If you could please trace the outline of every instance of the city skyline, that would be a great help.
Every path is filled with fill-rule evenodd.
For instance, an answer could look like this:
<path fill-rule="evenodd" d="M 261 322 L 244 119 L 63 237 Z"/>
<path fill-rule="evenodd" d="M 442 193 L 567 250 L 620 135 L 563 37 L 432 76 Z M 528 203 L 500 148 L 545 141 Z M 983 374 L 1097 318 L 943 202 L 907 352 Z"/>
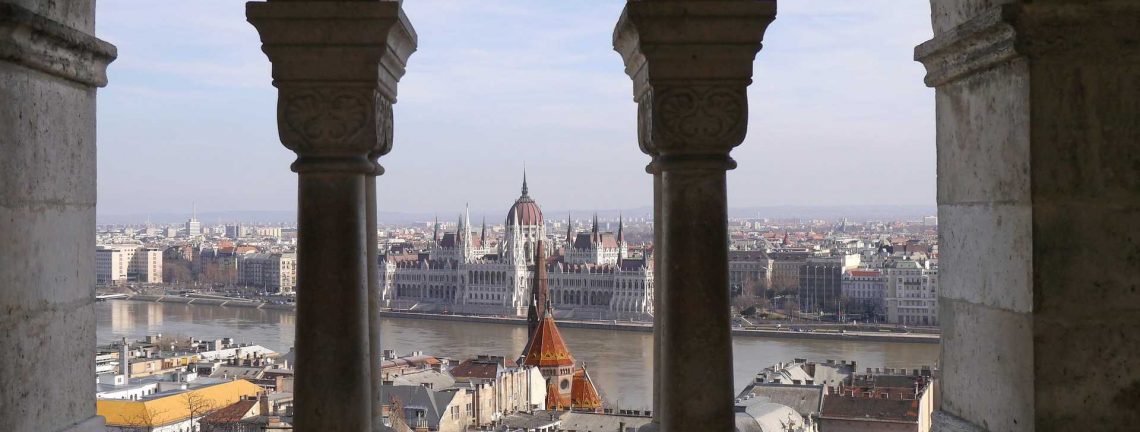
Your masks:
<path fill-rule="evenodd" d="M 513 198 L 525 162 L 535 196 L 552 209 L 616 209 L 648 206 L 651 201 L 650 177 L 642 171 L 649 158 L 637 150 L 632 91 L 609 39 L 622 2 L 556 4 L 432 2 L 420 1 L 405 4 L 420 34 L 420 47 L 399 90 L 395 149 L 381 160 L 388 172 L 379 179 L 380 211 L 441 212 L 467 203 L 490 214 Z M 732 153 L 741 166 L 728 174 L 730 207 L 870 204 L 934 206 L 933 91 L 922 85 L 923 67 L 911 59 L 914 44 L 929 38 L 928 4 L 881 7 L 830 2 L 811 11 L 799 4 L 781 5 L 780 17 L 767 32 L 763 54 L 756 60 L 748 139 Z M 198 2 L 193 5 L 125 5 L 120 1 L 100 1 L 97 31 L 119 47 L 119 58 L 109 69 L 110 85 L 99 93 L 99 215 L 177 212 L 194 200 L 203 214 L 222 210 L 277 211 L 294 209 L 296 176 L 287 169 L 294 156 L 277 141 L 274 115 L 275 91 L 268 83 L 269 70 L 253 28 L 245 22 L 241 2 Z"/>

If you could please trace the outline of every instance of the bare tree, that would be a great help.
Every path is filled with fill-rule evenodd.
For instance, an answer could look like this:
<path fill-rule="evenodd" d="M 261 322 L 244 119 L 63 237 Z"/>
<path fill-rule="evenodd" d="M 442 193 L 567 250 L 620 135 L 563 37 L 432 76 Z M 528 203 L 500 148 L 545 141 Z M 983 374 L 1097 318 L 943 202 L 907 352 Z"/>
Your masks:
<path fill-rule="evenodd" d="M 157 420 L 161 412 L 153 409 L 149 409 L 144 406 L 143 409 L 124 419 L 125 425 L 124 430 L 131 432 L 152 432 L 157 425 Z"/>
<path fill-rule="evenodd" d="M 195 392 L 191 391 L 182 395 L 182 400 L 187 409 L 189 414 L 190 428 L 190 432 L 198 432 L 200 429 L 198 422 L 200 418 L 219 408 L 214 405 L 213 401 Z"/>
<path fill-rule="evenodd" d="M 183 260 L 171 260 L 163 262 L 163 276 L 164 282 L 177 284 L 180 283 L 187 283 L 191 282 L 193 278 L 189 261 Z"/>

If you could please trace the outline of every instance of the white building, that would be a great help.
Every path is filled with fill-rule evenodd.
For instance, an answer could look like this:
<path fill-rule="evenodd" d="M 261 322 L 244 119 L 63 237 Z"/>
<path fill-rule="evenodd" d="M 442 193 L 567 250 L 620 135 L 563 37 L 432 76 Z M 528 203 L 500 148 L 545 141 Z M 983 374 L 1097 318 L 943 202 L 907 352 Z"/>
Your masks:
<path fill-rule="evenodd" d="M 431 251 L 406 259 L 385 255 L 380 258 L 380 285 L 386 302 L 390 307 L 459 312 L 525 316 L 528 308 L 529 289 L 535 268 L 534 257 L 538 241 L 547 238 L 542 211 L 529 195 L 524 175 L 522 194 L 507 212 L 505 237 L 500 244 L 493 246 L 486 244 L 485 227 L 479 235 L 473 234 L 467 214 L 460 218 L 456 232 L 439 235 L 437 227 Z M 545 240 L 546 245 L 563 244 L 564 253 L 539 264 L 547 266 L 551 300 L 560 314 L 583 318 L 624 319 L 631 318 L 647 319 L 652 313 L 653 280 L 650 257 L 630 257 L 620 222 L 618 233 L 600 233 L 596 217 L 590 232 L 578 233 L 569 228 L 564 242 Z"/>
<path fill-rule="evenodd" d="M 263 288 L 268 292 L 286 294 L 293 293 L 296 285 L 296 253 L 255 253 L 242 255 L 237 260 L 237 275 L 239 284 Z"/>
<path fill-rule="evenodd" d="M 114 245 L 99 245 L 96 249 L 96 284 L 101 285 L 115 285 L 129 282 L 152 283 L 162 283 L 162 250 L 135 244 L 126 245 L 116 244 Z"/>
<path fill-rule="evenodd" d="M 886 305 L 886 282 L 881 270 L 861 268 L 862 269 L 851 269 L 845 272 L 843 276 L 842 294 L 847 300 L 847 315 L 863 314 L 867 318 L 885 315 Z"/>
<path fill-rule="evenodd" d="M 883 274 L 886 286 L 886 295 L 885 299 L 888 322 L 897 324 L 927 326 L 938 326 L 938 275 L 937 266 L 932 264 L 930 260 L 917 261 L 907 259 L 905 260 L 888 260 L 883 265 Z"/>

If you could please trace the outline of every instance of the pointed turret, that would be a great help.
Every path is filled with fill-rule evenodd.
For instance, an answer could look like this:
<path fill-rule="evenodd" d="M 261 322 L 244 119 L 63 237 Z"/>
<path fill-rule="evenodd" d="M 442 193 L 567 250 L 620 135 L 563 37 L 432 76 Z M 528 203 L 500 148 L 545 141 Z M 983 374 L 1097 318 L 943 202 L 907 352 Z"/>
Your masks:
<path fill-rule="evenodd" d="M 574 367 L 576 363 L 558 329 L 554 319 L 552 309 L 547 309 L 541 321 L 539 321 L 526 346 L 520 363 L 526 366 L 535 366 L 541 369 L 544 376 L 549 379 L 556 375 L 561 375 L 559 369 L 567 367 Z"/>
<path fill-rule="evenodd" d="M 524 197 L 528 197 L 528 188 L 526 174 L 525 166 L 524 165 L 523 174 L 523 179 L 521 191 L 521 195 Z"/>
<path fill-rule="evenodd" d="M 572 244 L 574 240 L 574 229 L 572 220 L 570 212 L 568 212 L 567 227 L 567 235 L 566 239 L 567 243 L 567 250 L 572 247 Z"/>
<path fill-rule="evenodd" d="M 595 244 L 599 243 L 600 236 L 599 229 L 597 213 L 595 212 L 593 216 L 592 229 L 592 239 Z"/>
<path fill-rule="evenodd" d="M 486 221 L 485 214 L 482 220 L 482 227 L 480 239 L 480 243 L 481 247 L 486 247 Z"/>
<path fill-rule="evenodd" d="M 439 230 L 440 226 L 437 214 L 434 219 L 433 234 L 433 241 L 437 242 L 438 244 L 439 238 Z"/>
<path fill-rule="evenodd" d="M 623 218 L 621 214 L 619 212 L 619 225 L 617 235 L 617 241 L 620 245 L 623 241 L 624 243 L 623 230 Z"/>
<path fill-rule="evenodd" d="M 461 245 L 463 249 L 462 256 L 466 258 L 470 256 L 471 252 L 471 244 L 470 234 L 471 230 L 470 225 L 469 210 L 469 206 L 465 204 L 465 208 L 463 226 L 463 235 Z"/>

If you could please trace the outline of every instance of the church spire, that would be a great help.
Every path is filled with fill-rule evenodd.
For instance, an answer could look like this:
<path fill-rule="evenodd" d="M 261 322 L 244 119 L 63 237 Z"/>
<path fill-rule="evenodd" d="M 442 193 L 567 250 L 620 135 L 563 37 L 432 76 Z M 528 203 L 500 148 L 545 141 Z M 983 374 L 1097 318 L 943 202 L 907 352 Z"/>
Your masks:
<path fill-rule="evenodd" d="M 568 245 L 572 245 L 574 238 L 574 229 L 572 220 L 570 212 L 568 212 L 567 227 L 567 241 Z M 569 248 L 571 246 L 568 246 L 568 250 Z"/>
<path fill-rule="evenodd" d="M 593 216 L 592 231 L 593 240 L 597 243 L 600 239 L 598 221 L 597 213 L 595 212 Z"/>
<path fill-rule="evenodd" d="M 530 300 L 530 307 L 528 311 L 528 328 L 530 337 L 533 338 L 535 329 L 538 327 L 540 321 L 544 319 L 549 309 L 549 299 L 547 281 L 547 273 L 544 246 L 542 240 L 538 240 L 535 249 L 535 271 L 531 287 Z M 528 340 L 529 347 L 531 340 Z"/>
<path fill-rule="evenodd" d="M 620 212 L 619 213 L 619 225 L 617 233 L 617 241 L 619 245 L 624 241 L 623 232 L 623 218 Z"/>

